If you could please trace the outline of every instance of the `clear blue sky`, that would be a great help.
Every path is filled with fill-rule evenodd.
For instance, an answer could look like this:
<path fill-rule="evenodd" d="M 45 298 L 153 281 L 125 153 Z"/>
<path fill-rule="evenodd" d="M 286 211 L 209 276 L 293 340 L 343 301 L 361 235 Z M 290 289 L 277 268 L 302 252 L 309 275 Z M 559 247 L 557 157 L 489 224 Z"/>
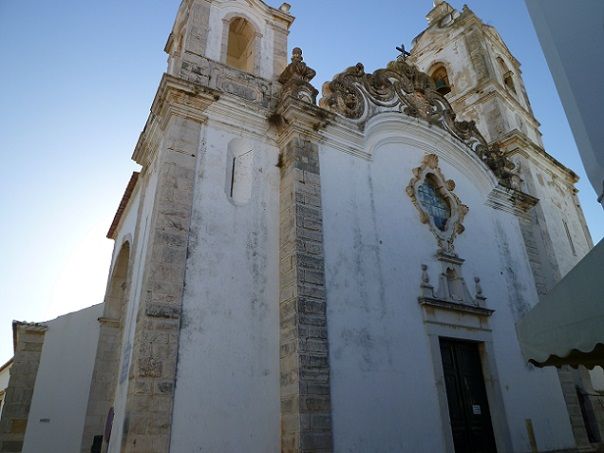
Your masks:
<path fill-rule="evenodd" d="M 78 0 L 1 0 L 0 5 L 0 41 L 2 45 L 0 120 L 1 141 L 0 200 L 4 220 L 0 224 L 1 251 L 0 278 L 0 363 L 12 356 L 11 320 L 43 321 L 102 301 L 113 242 L 104 238 L 131 172 L 138 167 L 129 160 L 167 61 L 163 49 L 181 0 L 107 0 L 95 2 Z M 369 2 L 337 0 L 289 0 L 296 19 L 289 38 L 290 47 L 301 46 L 307 63 L 318 71 L 313 84 L 318 87 L 336 73 L 361 60 L 368 71 L 381 67 L 396 56 L 395 46 L 404 41 L 409 48 L 412 38 L 426 26 L 424 15 L 432 6 L 431 0 L 384 0 Z M 469 5 L 486 23 L 496 26 L 509 47 L 522 64 L 524 80 L 537 118 L 541 121 L 546 150 L 581 176 L 580 197 L 595 242 L 604 237 L 604 215 L 586 178 L 571 133 L 523 0 L 474 0 Z M 462 1 L 452 0 L 453 7 L 462 8 Z M 268 1 L 276 7 L 282 2 Z"/>

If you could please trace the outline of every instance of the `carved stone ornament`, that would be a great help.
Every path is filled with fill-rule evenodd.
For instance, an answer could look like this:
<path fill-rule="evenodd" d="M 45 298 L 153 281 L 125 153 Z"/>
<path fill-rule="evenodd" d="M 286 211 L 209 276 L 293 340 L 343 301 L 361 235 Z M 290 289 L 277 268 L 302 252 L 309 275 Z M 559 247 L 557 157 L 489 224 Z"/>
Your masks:
<path fill-rule="evenodd" d="M 454 239 L 464 231 L 463 220 L 469 210 L 468 206 L 464 205 L 453 191 L 455 187 L 455 183 L 452 179 L 446 180 L 438 165 L 438 157 L 434 154 L 427 154 L 424 158 L 421 166 L 413 169 L 413 177 L 405 190 L 418 210 L 421 222 L 428 225 L 438 242 L 439 252 L 454 255 Z M 448 217 L 440 220 L 431 215 L 430 208 L 426 206 L 420 197 L 421 192 L 428 183 L 433 189 L 436 197 L 445 204 L 445 211 L 448 206 Z"/>
<path fill-rule="evenodd" d="M 427 74 L 400 58 L 389 63 L 386 68 L 377 70 L 371 74 L 365 73 L 363 64 L 358 63 L 335 76 L 333 80 L 323 85 L 323 95 L 319 102 L 320 106 L 362 125 L 368 118 L 381 111 L 397 111 L 416 118 L 420 118 L 447 131 L 454 137 L 465 143 L 491 169 L 504 185 L 510 187 L 511 171 L 515 166 L 498 147 L 490 146 L 477 129 L 474 121 L 456 121 L 456 115 L 446 98 L 436 91 L 434 82 Z"/>
<path fill-rule="evenodd" d="M 316 76 L 316 71 L 309 67 L 303 62 L 302 51 L 299 47 L 295 47 L 292 52 L 291 62 L 281 74 L 278 80 L 282 85 L 281 100 L 287 96 L 292 96 L 296 98 L 310 103 L 315 104 L 318 90 L 309 83 Z"/>

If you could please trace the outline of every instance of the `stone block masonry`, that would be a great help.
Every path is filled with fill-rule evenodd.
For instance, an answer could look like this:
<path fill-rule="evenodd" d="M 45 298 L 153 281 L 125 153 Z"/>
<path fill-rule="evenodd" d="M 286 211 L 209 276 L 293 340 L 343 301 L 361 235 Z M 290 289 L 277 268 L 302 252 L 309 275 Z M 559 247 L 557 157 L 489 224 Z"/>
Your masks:
<path fill-rule="evenodd" d="M 281 449 L 283 453 L 298 452 L 329 452 L 333 451 L 327 326 L 326 311 L 319 156 L 317 144 L 296 136 L 282 150 L 280 194 L 280 359 L 281 391 Z"/>
<path fill-rule="evenodd" d="M 150 229 L 141 296 L 133 349 L 132 365 L 130 371 L 121 452 L 161 453 L 169 451 L 172 422 L 173 397 L 176 378 L 176 370 L 189 231 L 191 218 L 196 157 L 199 149 L 202 124 L 204 119 L 199 113 L 203 108 L 195 96 L 188 96 L 178 89 L 170 87 L 165 91 L 160 87 L 161 98 L 154 105 L 160 105 L 157 117 L 161 119 L 162 129 L 158 154 L 158 180 Z"/>
<path fill-rule="evenodd" d="M 12 367 L 10 373 L 10 380 L 6 393 L 6 397 L 0 421 L 0 452 L 21 452 L 22 450 L 29 413 L 42 350 L 47 327 L 40 324 L 34 324 L 13 322 L 13 328 L 15 343 L 15 352 Z"/>

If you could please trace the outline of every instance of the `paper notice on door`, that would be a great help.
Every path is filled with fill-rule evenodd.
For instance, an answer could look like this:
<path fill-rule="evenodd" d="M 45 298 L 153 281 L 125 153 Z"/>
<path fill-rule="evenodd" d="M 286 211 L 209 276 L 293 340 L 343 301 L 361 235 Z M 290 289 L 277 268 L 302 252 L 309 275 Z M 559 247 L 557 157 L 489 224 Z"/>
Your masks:
<path fill-rule="evenodd" d="M 473 405 L 472 406 L 472 410 L 474 415 L 481 415 L 481 406 L 476 404 L 475 404 Z"/>

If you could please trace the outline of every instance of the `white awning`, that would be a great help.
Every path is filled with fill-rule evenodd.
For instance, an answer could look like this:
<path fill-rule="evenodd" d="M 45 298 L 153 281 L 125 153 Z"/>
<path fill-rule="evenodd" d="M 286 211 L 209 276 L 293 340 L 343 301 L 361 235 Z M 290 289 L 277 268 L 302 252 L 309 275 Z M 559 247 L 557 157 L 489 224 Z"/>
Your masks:
<path fill-rule="evenodd" d="M 583 365 L 589 368 L 596 366 L 604 366 L 604 240 L 602 240 L 533 308 L 517 323 L 517 330 L 523 354 L 528 361 L 540 367 L 551 365 L 557 366 L 566 365 L 576 366 Z"/>

